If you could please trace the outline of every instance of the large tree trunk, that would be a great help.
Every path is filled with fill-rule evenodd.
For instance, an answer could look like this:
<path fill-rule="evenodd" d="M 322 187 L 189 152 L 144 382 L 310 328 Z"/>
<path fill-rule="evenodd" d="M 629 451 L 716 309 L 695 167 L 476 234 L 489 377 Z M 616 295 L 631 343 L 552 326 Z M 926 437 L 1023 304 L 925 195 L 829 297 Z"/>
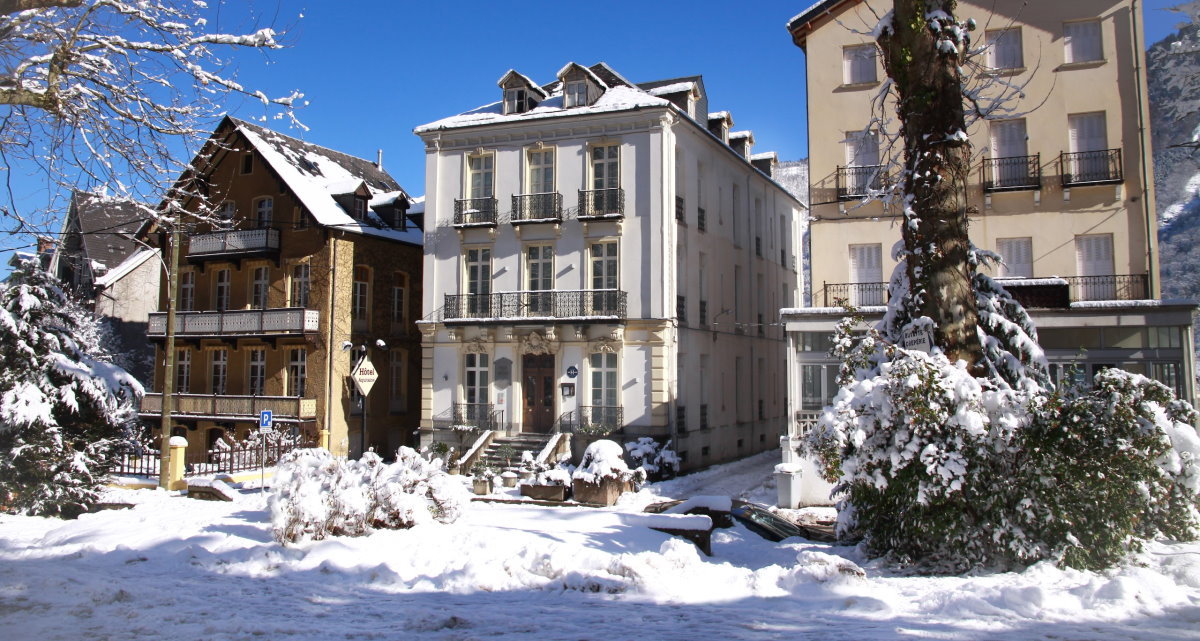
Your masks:
<path fill-rule="evenodd" d="M 962 42 L 952 51 L 946 45 L 955 41 L 954 34 L 931 29 L 930 9 L 939 9 L 953 18 L 957 0 L 894 0 L 893 28 L 879 39 L 885 70 L 894 83 L 904 149 L 904 193 L 911 201 L 905 212 L 902 236 L 908 254 L 906 264 L 911 287 L 913 314 L 930 317 L 935 323 L 934 341 L 952 361 L 962 359 L 975 369 L 984 356 L 977 331 L 978 313 L 972 282 L 974 266 L 970 264 L 965 182 L 969 166 L 970 147 L 966 137 L 959 68 L 967 46 Z"/>

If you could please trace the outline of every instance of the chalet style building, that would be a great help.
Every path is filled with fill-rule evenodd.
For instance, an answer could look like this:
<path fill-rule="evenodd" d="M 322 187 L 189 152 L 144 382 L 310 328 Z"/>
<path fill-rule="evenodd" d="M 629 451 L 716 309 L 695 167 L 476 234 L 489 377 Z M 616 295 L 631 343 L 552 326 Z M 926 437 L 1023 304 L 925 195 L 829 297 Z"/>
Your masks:
<path fill-rule="evenodd" d="M 419 338 L 414 321 L 420 317 L 422 241 L 421 204 L 408 195 L 379 164 L 308 143 L 250 123 L 226 117 L 174 191 L 188 212 L 212 211 L 208 220 L 189 225 L 183 239 L 176 300 L 173 431 L 188 438 L 190 446 L 209 448 L 220 437 L 242 439 L 257 425 L 261 410 L 272 410 L 276 428 L 297 430 L 339 456 L 357 456 L 368 447 L 386 457 L 410 442 L 419 415 Z M 154 391 L 143 398 L 140 415 L 155 427 L 161 419 L 166 311 L 151 314 L 148 334 L 158 347 Z M 380 376 L 366 399 L 366 432 L 362 431 L 364 407 L 349 375 L 365 351 Z M 163 238 L 164 256 L 169 256 L 169 234 L 148 225 L 143 234 Z M 169 292 L 162 288 L 160 308 L 166 310 Z"/>
<path fill-rule="evenodd" d="M 422 442 L 453 441 L 455 429 L 536 436 L 553 433 L 608 434 L 625 441 L 644 435 L 672 441 L 686 470 L 773 448 L 785 424 L 783 334 L 775 310 L 799 303 L 799 225 L 804 206 L 771 179 L 774 154 L 752 155 L 753 135 L 735 130 L 727 112 L 711 112 L 701 76 L 634 84 L 604 63 L 586 66 L 569 62 L 545 85 L 512 70 L 499 79 L 495 103 L 415 128 L 426 145 L 425 306 L 431 313 L 420 323 L 423 343 Z"/>
<path fill-rule="evenodd" d="M 967 132 L 976 154 L 966 189 L 972 243 L 1002 255 L 1005 264 L 992 274 L 1031 312 L 1055 382 L 1071 376 L 1089 380 L 1101 368 L 1116 366 L 1157 379 L 1189 401 L 1195 401 L 1191 302 L 1161 300 L 1147 103 L 1141 5 L 1131 0 L 1088 0 L 1032 3 L 1015 0 L 962 0 L 957 17 L 977 22 L 972 44 L 986 47 L 973 70 L 973 87 L 981 87 L 981 104 L 1004 93 L 1006 102 L 988 119 L 974 123 Z M 881 317 L 887 294 L 887 281 L 896 265 L 889 250 L 900 238 L 898 210 L 870 196 L 890 185 L 902 145 L 892 150 L 873 105 L 885 78 L 871 32 L 891 4 L 877 0 L 821 0 L 793 18 L 787 26 L 794 43 L 805 52 L 809 101 L 811 298 L 805 307 L 785 311 L 792 436 L 800 434 L 836 391 L 837 364 L 827 354 L 842 301 L 861 307 L 872 321 Z"/>
<path fill-rule="evenodd" d="M 146 340 L 149 314 L 158 308 L 162 264 L 158 250 L 138 241 L 135 235 L 150 217 L 147 206 L 131 200 L 94 193 L 75 191 L 60 234 L 59 247 L 50 256 L 48 268 L 74 297 L 97 314 L 108 327 L 114 343 L 105 347 L 121 355 L 122 364 L 144 385 L 152 378 L 154 349 Z"/>

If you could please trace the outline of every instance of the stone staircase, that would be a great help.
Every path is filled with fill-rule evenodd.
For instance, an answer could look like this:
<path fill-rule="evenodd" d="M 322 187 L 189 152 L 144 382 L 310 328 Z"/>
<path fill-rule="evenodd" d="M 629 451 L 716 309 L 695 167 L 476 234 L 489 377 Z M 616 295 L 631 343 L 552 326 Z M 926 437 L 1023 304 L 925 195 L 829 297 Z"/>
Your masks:
<path fill-rule="evenodd" d="M 552 437 L 552 434 L 541 434 L 523 433 L 518 435 L 503 437 L 497 436 L 479 458 L 486 466 L 501 471 L 519 466 L 522 459 L 522 452 L 529 451 L 535 459 Z M 509 464 L 499 455 L 502 449 L 506 444 L 512 446 L 514 453 Z"/>

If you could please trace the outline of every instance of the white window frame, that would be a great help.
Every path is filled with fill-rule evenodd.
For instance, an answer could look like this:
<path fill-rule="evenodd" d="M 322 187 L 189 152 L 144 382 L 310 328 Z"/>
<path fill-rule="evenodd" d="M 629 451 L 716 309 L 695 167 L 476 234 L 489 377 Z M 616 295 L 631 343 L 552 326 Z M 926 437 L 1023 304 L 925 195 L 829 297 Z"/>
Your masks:
<path fill-rule="evenodd" d="M 260 396 L 265 395 L 266 369 L 266 352 L 265 348 L 248 348 L 247 365 L 247 393 L 252 396 Z"/>
<path fill-rule="evenodd" d="M 1064 23 L 1063 29 L 1064 39 L 1064 60 L 1068 64 L 1099 62 L 1104 60 L 1103 41 L 1103 29 L 1101 19 L 1088 20 Z"/>
<path fill-rule="evenodd" d="M 175 368 L 175 393 L 186 394 L 190 392 L 191 370 L 191 351 L 186 349 L 177 350 Z"/>
<path fill-rule="evenodd" d="M 485 405 L 490 403 L 490 359 L 487 353 L 470 352 L 464 355 L 463 364 L 464 369 L 463 388 L 463 402 L 470 405 Z"/>
<path fill-rule="evenodd" d="M 259 310 L 266 309 L 269 297 L 270 281 L 270 268 L 265 266 L 256 267 L 251 270 L 250 308 Z"/>
<path fill-rule="evenodd" d="M 365 265 L 355 265 L 353 269 L 352 285 L 351 318 L 354 325 L 358 326 L 367 324 L 369 317 L 372 272 L 370 267 Z M 365 280 L 360 279 L 360 274 L 365 274 Z"/>
<path fill-rule="evenodd" d="M 286 396 L 297 397 L 304 397 L 306 391 L 307 375 L 307 350 L 301 347 L 288 349 L 287 390 Z"/>
<path fill-rule="evenodd" d="M 589 404 L 595 408 L 602 407 L 620 407 L 619 367 L 619 359 L 617 354 L 612 352 L 594 352 L 589 355 L 588 368 Z"/>
<path fill-rule="evenodd" d="M 188 270 L 180 273 L 179 293 L 177 309 L 180 311 L 192 311 L 195 306 L 195 294 L 196 272 Z"/>
<path fill-rule="evenodd" d="M 211 351 L 210 356 L 210 377 L 211 387 L 210 392 L 215 395 L 223 395 L 227 393 L 229 354 L 228 349 L 216 349 Z"/>
<path fill-rule="evenodd" d="M 554 147 L 529 148 L 525 153 L 526 167 L 526 194 L 552 193 L 556 192 L 556 151 Z"/>
<path fill-rule="evenodd" d="M 564 83 L 564 107 L 567 108 L 585 106 L 589 104 L 588 95 L 588 84 L 586 80 L 573 80 Z"/>
<path fill-rule="evenodd" d="M 214 275 L 214 309 L 217 311 L 228 311 L 231 301 L 231 270 L 227 268 L 215 270 Z"/>
<path fill-rule="evenodd" d="M 470 154 L 466 156 L 466 181 L 464 191 L 469 199 L 493 198 L 495 193 L 495 154 L 491 151 L 482 153 Z"/>
<path fill-rule="evenodd" d="M 857 85 L 874 83 L 878 81 L 877 56 L 877 47 L 873 44 L 858 44 L 843 46 L 843 84 L 848 85 Z"/>
<path fill-rule="evenodd" d="M 307 308 L 310 301 L 311 279 L 311 267 L 309 263 L 303 263 L 293 266 L 289 301 L 291 307 Z"/>
<path fill-rule="evenodd" d="M 265 196 L 255 199 L 254 216 L 255 226 L 259 228 L 267 228 L 271 226 L 273 219 L 273 198 L 269 196 Z"/>
<path fill-rule="evenodd" d="M 511 88 L 506 88 L 504 92 L 504 114 L 515 114 L 527 112 L 532 108 L 530 90 L 524 87 L 515 87 Z"/>

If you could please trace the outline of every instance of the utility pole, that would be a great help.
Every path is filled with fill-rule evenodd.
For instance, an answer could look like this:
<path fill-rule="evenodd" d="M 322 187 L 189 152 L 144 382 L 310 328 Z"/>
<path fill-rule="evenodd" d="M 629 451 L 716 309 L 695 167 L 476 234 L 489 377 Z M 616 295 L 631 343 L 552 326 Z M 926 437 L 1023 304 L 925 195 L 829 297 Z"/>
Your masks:
<path fill-rule="evenodd" d="M 175 346 L 175 331 L 176 301 L 178 282 L 178 271 L 181 249 L 180 219 L 172 224 L 170 247 L 171 256 L 168 265 L 168 284 L 165 350 L 166 354 L 162 391 L 161 420 L 160 471 L 159 485 L 164 488 L 168 488 L 169 480 L 168 470 L 170 446 L 176 359 Z"/>

